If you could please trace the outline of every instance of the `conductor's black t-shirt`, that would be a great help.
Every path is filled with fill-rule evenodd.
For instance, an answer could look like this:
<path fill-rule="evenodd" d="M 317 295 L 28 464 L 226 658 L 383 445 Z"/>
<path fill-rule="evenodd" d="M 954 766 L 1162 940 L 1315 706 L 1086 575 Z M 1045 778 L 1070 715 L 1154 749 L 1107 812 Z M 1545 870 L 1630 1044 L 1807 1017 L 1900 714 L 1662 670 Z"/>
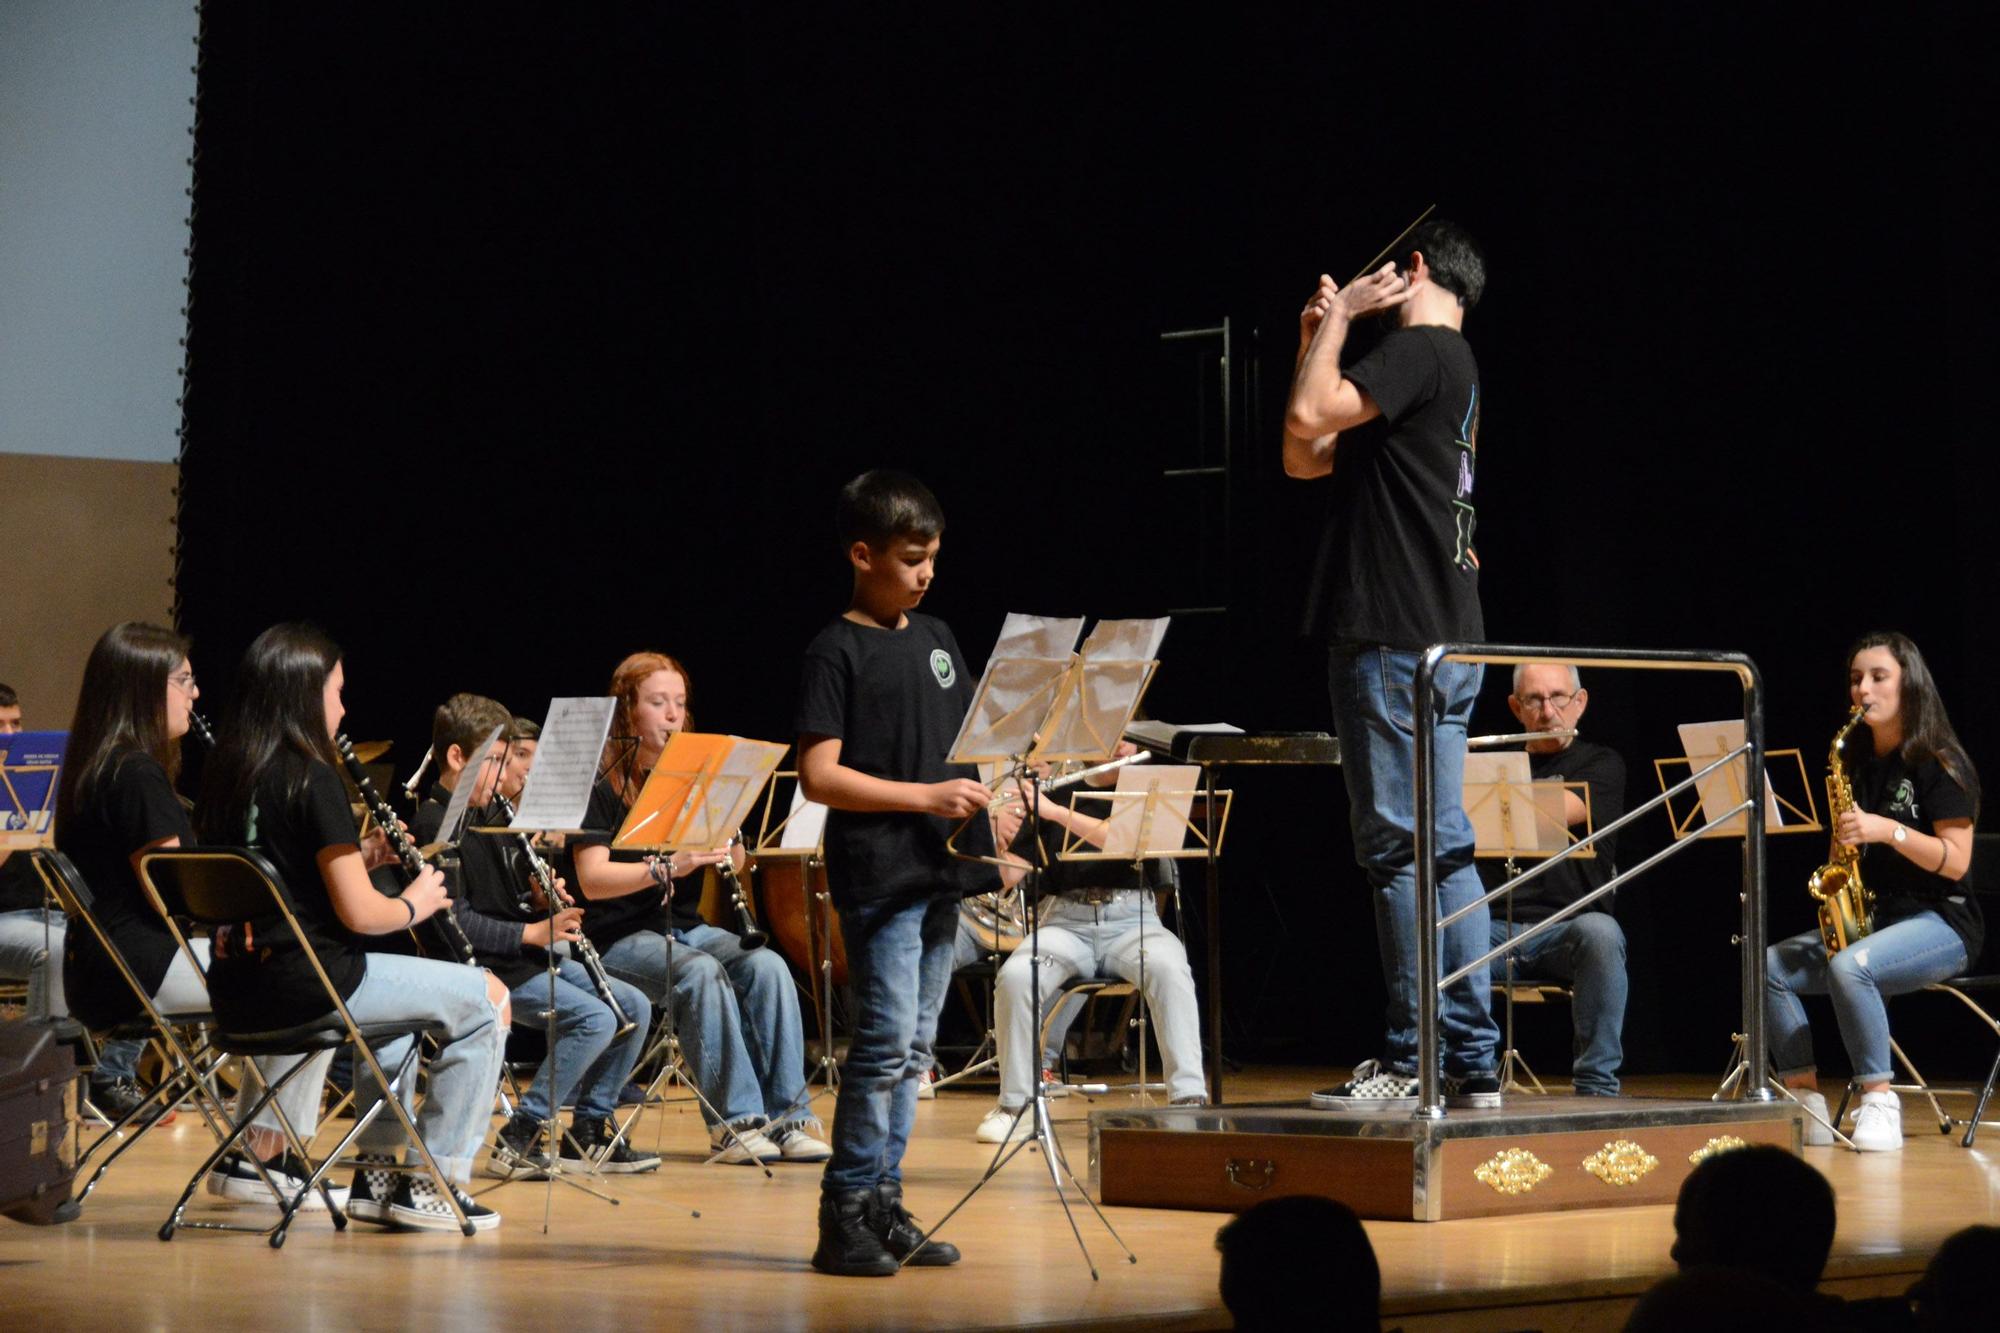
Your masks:
<path fill-rule="evenodd" d="M 1984 939 L 1983 916 L 1973 893 L 1972 871 L 1954 882 L 1905 857 L 1892 842 L 1864 844 L 1859 862 L 1862 880 L 1875 896 L 1875 925 L 1877 929 L 1927 910 L 1935 912 L 1964 939 L 1968 969 L 1977 961 Z M 1934 835 L 1935 821 L 1975 818 L 1972 799 L 1933 756 L 1910 768 L 1897 750 L 1865 761 L 1850 774 L 1857 808 L 1894 820 L 1922 833 Z"/>
<path fill-rule="evenodd" d="M 1479 373 L 1469 345 L 1458 331 L 1440 325 L 1395 329 L 1345 374 L 1380 407 L 1382 419 L 1342 435 L 1336 445 L 1327 516 L 1308 599 L 1306 633 L 1327 642 L 1361 642 L 1414 651 L 1447 640 L 1480 641 L 1484 636 L 1474 538 L 1473 489 L 1480 409 Z"/>
<path fill-rule="evenodd" d="M 245 843 L 269 858 L 291 898 L 302 928 L 343 1002 L 352 995 L 365 977 L 367 938 L 350 932 L 339 920 L 318 864 L 319 852 L 336 846 L 358 851 L 359 840 L 347 793 L 336 771 L 324 762 L 286 753 L 265 770 L 256 786 Z M 211 1001 L 224 1029 L 254 1033 L 302 1024 L 331 1013 L 333 1005 L 282 919 L 274 915 L 250 922 L 247 937 L 239 927 L 218 950 L 210 971 Z M 293 790 L 292 779 L 303 770 L 303 789 Z"/>
<path fill-rule="evenodd" d="M 142 847 L 177 837 L 184 844 L 194 841 L 187 814 L 163 766 L 154 758 L 135 749 L 110 760 L 72 819 L 56 830 L 56 846 L 69 857 L 94 899 L 93 913 L 149 995 L 157 993 L 176 951 L 171 934 L 143 891 L 129 858 Z M 71 923 L 65 937 L 64 982 L 71 1013 L 91 1028 L 107 1028 L 138 1017 L 144 1008 L 84 922 Z"/>
<path fill-rule="evenodd" d="M 835 738 L 841 741 L 840 763 L 869 776 L 898 782 L 929 783 L 979 775 L 973 766 L 945 762 L 973 696 L 974 684 L 951 631 L 941 620 L 912 612 L 901 629 L 886 629 L 839 618 L 827 625 L 807 647 L 795 726 L 803 747 L 812 738 Z M 836 906 L 848 908 L 861 902 L 943 894 L 967 896 L 999 888 L 994 868 L 954 858 L 945 845 L 960 821 L 914 812 L 857 812 L 832 809 L 824 827 L 828 882 Z M 992 856 L 991 829 L 983 818 L 974 818 L 957 844 L 963 850 Z"/>

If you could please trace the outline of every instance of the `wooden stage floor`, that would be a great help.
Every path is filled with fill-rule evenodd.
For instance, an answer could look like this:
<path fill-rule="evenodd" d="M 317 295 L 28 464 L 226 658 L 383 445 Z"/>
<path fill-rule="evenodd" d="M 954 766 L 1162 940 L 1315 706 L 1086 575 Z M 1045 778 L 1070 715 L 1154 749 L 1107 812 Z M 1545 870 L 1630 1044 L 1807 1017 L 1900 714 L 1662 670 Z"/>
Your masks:
<path fill-rule="evenodd" d="M 615 1208 L 558 1185 L 545 1235 L 543 1184 L 511 1184 L 487 1199 L 505 1213 L 500 1230 L 474 1238 L 387 1232 L 359 1222 L 337 1235 L 323 1216 L 301 1218 L 281 1252 L 255 1237 L 186 1231 L 164 1244 L 154 1234 L 175 1193 L 211 1143 L 192 1114 L 145 1140 L 108 1175 L 74 1224 L 41 1229 L 0 1221 L 0 1314 L 8 1327 L 31 1329 L 192 1327 L 633 1329 L 638 1327 L 794 1329 L 891 1328 L 1225 1328 L 1213 1241 L 1222 1214 L 1121 1208 L 1107 1211 L 1140 1262 L 1130 1265 L 1085 1208 L 1078 1221 L 1103 1277 L 1094 1283 L 1057 1206 L 1040 1156 L 1024 1154 L 955 1218 L 945 1234 L 967 1253 L 961 1266 L 869 1280 L 828 1278 L 810 1271 L 819 1168 L 777 1165 L 771 1180 L 750 1169 L 701 1165 L 699 1120 L 684 1104 L 649 1111 L 638 1138 L 669 1158 L 658 1174 L 609 1178 Z M 1383 1266 L 1385 1321 L 1409 1329 L 1616 1329 L 1639 1291 L 1670 1271 L 1671 1209 L 1663 1206 L 1581 1211 L 1511 1219 L 1367 1224 Z M 1841 1217 L 1827 1288 L 1847 1296 L 1901 1291 L 1919 1273 L 1938 1241 L 1964 1224 L 2000 1220 L 2000 1137 L 1967 1152 L 1906 1101 L 1904 1152 L 1866 1157 L 1831 1148 L 1805 1151 L 1835 1185 Z M 938 1218 L 975 1180 L 992 1153 L 971 1140 L 991 1090 L 967 1088 L 922 1105 L 906 1168 L 908 1201 L 919 1217 Z M 1329 1070 L 1251 1070 L 1230 1080 L 1231 1100 L 1298 1098 L 1333 1079 Z M 1083 1175 L 1088 1100 L 1075 1096 L 1052 1103 L 1066 1150 Z M 1636 1095 L 1705 1095 L 1710 1085 L 1687 1079 L 1635 1079 Z M 198 1194 L 199 1216 L 232 1209 Z"/>

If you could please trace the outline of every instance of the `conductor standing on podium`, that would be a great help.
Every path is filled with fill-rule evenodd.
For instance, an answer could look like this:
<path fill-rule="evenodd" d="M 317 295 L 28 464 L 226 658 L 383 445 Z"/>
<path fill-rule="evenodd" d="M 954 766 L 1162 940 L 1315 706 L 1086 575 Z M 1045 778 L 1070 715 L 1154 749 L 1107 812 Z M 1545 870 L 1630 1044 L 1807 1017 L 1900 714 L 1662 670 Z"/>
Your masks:
<path fill-rule="evenodd" d="M 1288 476 L 1332 479 L 1326 523 L 1310 588 L 1307 631 L 1328 644 L 1329 689 L 1348 793 L 1355 853 L 1371 884 L 1388 1002 L 1385 1041 L 1380 1057 L 1361 1062 L 1347 1082 L 1313 1096 L 1317 1107 L 1356 1111 L 1414 1108 L 1418 1093 L 1413 682 L 1420 652 L 1434 642 L 1483 639 L 1472 499 L 1480 408 L 1478 369 L 1461 327 L 1484 289 L 1484 258 L 1468 234 L 1450 223 L 1432 219 L 1413 231 L 1400 258 L 1340 289 L 1324 274 L 1300 316 L 1300 348 L 1286 416 L 1282 456 Z M 1446 915 L 1483 895 L 1473 861 L 1474 839 L 1461 799 L 1466 726 L 1483 674 L 1479 665 L 1447 662 L 1436 673 L 1435 765 L 1440 910 Z M 1443 1072 L 1448 1105 L 1496 1108 L 1498 1032 L 1490 1013 L 1488 968 L 1465 975 L 1440 997 Z M 1448 974 L 1488 949 L 1489 915 L 1480 908 L 1442 932 L 1441 964 Z M 1344 370 L 1340 361 L 1352 320 L 1386 310 L 1397 323 L 1366 356 Z"/>

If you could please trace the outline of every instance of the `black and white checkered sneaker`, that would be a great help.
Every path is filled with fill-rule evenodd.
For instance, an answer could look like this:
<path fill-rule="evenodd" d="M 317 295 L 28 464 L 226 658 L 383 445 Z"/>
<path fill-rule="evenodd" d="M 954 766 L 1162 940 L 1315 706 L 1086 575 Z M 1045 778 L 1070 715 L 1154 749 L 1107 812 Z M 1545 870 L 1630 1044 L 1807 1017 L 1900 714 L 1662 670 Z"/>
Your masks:
<path fill-rule="evenodd" d="M 1314 1092 L 1309 1100 L 1315 1109 L 1346 1111 L 1372 1111 L 1414 1109 L 1418 1100 L 1418 1080 L 1415 1075 L 1399 1074 L 1389 1069 L 1378 1060 L 1370 1059 L 1355 1067 L 1349 1080 L 1331 1088 Z"/>
<path fill-rule="evenodd" d="M 460 1226 L 447 1201 L 432 1178 L 428 1174 L 419 1176 L 404 1176 L 399 1183 L 389 1210 L 390 1221 L 397 1226 L 412 1229 L 451 1232 L 459 1232 Z M 496 1230 L 500 1223 L 500 1214 L 478 1203 L 463 1191 L 453 1187 L 453 1194 L 466 1217 L 476 1231 Z"/>
<path fill-rule="evenodd" d="M 395 1159 L 384 1155 L 362 1154 L 358 1157 L 344 1209 L 350 1217 L 375 1223 L 390 1224 L 389 1210 L 396 1190 Z"/>

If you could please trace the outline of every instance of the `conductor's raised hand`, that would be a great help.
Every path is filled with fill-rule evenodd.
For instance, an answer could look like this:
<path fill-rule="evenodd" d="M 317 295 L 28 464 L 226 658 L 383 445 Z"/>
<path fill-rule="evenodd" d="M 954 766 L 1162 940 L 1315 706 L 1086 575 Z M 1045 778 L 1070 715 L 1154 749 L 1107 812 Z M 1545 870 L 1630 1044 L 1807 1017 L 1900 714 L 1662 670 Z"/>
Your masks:
<path fill-rule="evenodd" d="M 1358 279 L 1334 296 L 1350 319 L 1359 319 L 1402 304 L 1410 298 L 1411 290 L 1408 279 L 1398 271 L 1394 262 L 1387 262 L 1379 269 Z"/>
<path fill-rule="evenodd" d="M 926 785 L 925 809 L 927 813 L 947 818 L 962 818 L 985 811 L 993 795 L 984 784 L 972 778 L 957 778 Z"/>

